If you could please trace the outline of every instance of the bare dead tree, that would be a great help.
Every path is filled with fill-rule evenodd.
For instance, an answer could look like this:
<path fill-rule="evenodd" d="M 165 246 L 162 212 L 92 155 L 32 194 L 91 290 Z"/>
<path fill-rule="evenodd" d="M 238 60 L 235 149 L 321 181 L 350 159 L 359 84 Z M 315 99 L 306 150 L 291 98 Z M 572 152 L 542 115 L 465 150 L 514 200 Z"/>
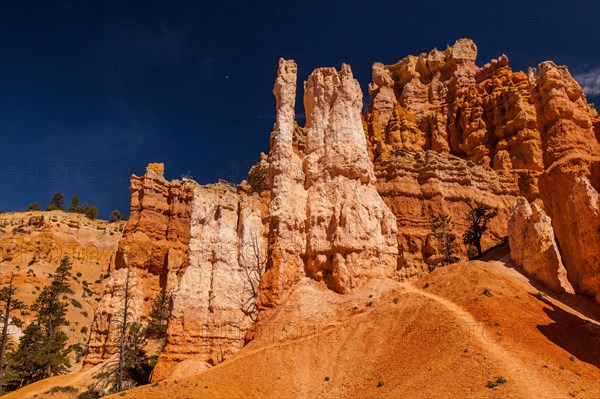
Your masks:
<path fill-rule="evenodd" d="M 131 271 L 128 267 L 125 277 L 125 283 L 123 289 L 124 298 L 122 307 L 116 314 L 116 319 L 114 322 L 118 331 L 117 342 L 117 354 L 116 358 L 109 361 L 103 366 L 101 370 L 95 377 L 98 381 L 88 387 L 88 390 L 104 394 L 116 393 L 132 387 L 135 384 L 127 386 L 127 381 L 131 379 L 131 371 L 141 367 L 147 359 L 143 348 L 146 342 L 146 334 L 141 324 L 131 320 L 132 301 L 131 292 Z"/>
<path fill-rule="evenodd" d="M 0 301 L 3 305 L 2 307 L 3 313 L 0 317 L 0 320 L 3 324 L 0 349 L 0 392 L 2 390 L 4 379 L 4 371 L 6 360 L 5 355 L 8 342 L 8 328 L 11 323 L 11 314 L 15 311 L 19 310 L 22 311 L 26 309 L 26 305 L 21 301 L 13 297 L 17 289 L 13 285 L 14 274 L 11 273 L 9 281 L 8 287 L 3 287 L 0 291 Z M 19 319 L 14 319 L 12 324 L 20 324 Z"/>
<path fill-rule="evenodd" d="M 255 322 L 258 312 L 256 301 L 260 288 L 261 281 L 266 267 L 267 260 L 261 246 L 260 239 L 256 233 L 253 233 L 251 237 L 252 257 L 252 262 L 244 262 L 243 267 L 246 277 L 251 289 L 250 296 L 243 301 L 242 307 L 242 311 Z"/>

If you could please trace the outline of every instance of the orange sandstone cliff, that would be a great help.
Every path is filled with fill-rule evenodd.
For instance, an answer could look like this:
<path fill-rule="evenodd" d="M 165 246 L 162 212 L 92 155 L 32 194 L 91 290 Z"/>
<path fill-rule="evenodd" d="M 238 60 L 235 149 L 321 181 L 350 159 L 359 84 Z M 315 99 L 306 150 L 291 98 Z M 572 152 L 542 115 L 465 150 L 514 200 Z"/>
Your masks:
<path fill-rule="evenodd" d="M 269 173 L 257 194 L 245 182 L 235 187 L 224 182 L 204 187 L 191 180 L 165 181 L 161 164 L 151 164 L 143 177 L 131 177 L 131 216 L 120 243 L 114 272 L 96 312 L 86 363 L 99 364 L 116 351 L 111 316 L 121 306 L 125 268 L 133 270 L 133 317 L 144 322 L 152 298 L 163 288 L 171 298 L 166 344 L 153 374 L 153 380 L 192 373 L 217 364 L 237 351 L 253 336 L 253 325 L 268 322 L 271 313 L 300 282 L 315 284 L 338 294 L 353 293 L 375 278 L 405 279 L 420 275 L 442 260 L 431 231 L 431 219 L 443 213 L 453 216 L 458 257 L 466 260 L 468 249 L 460 239 L 468 227 L 464 218 L 469 209 L 467 201 L 497 209 L 499 215 L 492 220 L 483 241 L 484 250 L 509 241 L 512 259 L 530 276 L 552 289 L 593 296 L 600 304 L 600 118 L 566 68 L 546 62 L 526 73 L 512 71 L 504 55 L 479 68 L 476 64 L 477 47 L 471 40 L 461 39 L 446 49 L 407 57 L 392 65 L 374 64 L 369 92 L 373 101 L 362 115 L 362 92 L 349 67 L 316 69 L 304 84 L 305 126 L 299 126 L 295 119 L 297 67 L 293 61 L 280 59 L 274 90 L 277 112 L 268 159 L 262 161 Z"/>

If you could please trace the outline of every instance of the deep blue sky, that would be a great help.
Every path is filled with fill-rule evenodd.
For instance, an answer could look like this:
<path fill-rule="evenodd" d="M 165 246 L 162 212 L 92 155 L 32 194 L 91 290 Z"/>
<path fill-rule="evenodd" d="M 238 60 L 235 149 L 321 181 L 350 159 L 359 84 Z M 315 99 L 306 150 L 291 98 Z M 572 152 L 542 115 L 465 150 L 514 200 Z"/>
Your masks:
<path fill-rule="evenodd" d="M 479 46 L 478 66 L 504 53 L 510 58 L 513 69 L 525 69 L 547 59 L 569 66 L 572 73 L 585 80 L 589 100 L 598 103 L 600 60 L 600 1 L 470 1 L 453 3 L 446 1 L 304 1 L 300 2 L 206 1 L 100 1 L 28 2 L 2 0 L 0 12 L 0 210 L 21 210 L 35 200 L 45 207 L 54 191 L 62 191 L 68 199 L 77 192 L 83 199 L 98 206 L 104 219 L 114 207 L 129 212 L 129 174 L 142 174 L 147 162 L 166 162 L 166 178 L 178 178 L 188 173 L 203 184 L 221 178 L 239 183 L 262 151 L 268 151 L 269 136 L 274 120 L 274 101 L 271 92 L 279 56 L 297 60 L 300 83 L 314 68 L 349 63 L 366 94 L 372 62 L 393 63 L 407 55 L 444 47 L 462 37 L 472 38 Z"/>

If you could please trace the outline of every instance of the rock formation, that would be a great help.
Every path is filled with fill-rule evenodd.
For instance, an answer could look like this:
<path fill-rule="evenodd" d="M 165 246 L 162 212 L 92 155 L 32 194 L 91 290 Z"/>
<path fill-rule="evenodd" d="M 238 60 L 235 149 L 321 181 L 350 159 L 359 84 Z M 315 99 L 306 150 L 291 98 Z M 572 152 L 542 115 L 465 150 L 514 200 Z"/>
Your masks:
<path fill-rule="evenodd" d="M 166 345 L 152 376 L 153 380 L 163 379 L 174 372 L 174 365 L 187 360 L 182 366 L 189 372 L 191 368 L 198 370 L 218 363 L 242 347 L 246 332 L 256 318 L 256 308 L 254 304 L 262 271 L 266 263 L 266 208 L 258 194 L 250 194 L 224 183 L 205 186 L 196 185 L 193 196 L 188 265 L 181 277 L 178 287 L 173 293 Z"/>
<path fill-rule="evenodd" d="M 268 320 L 269 309 L 283 302 L 293 285 L 302 280 L 315 280 L 318 286 L 341 294 L 351 292 L 373 278 L 407 278 L 424 272 L 441 258 L 431 235 L 431 219 L 445 212 L 455 220 L 453 235 L 459 239 L 467 229 L 468 200 L 498 210 L 482 241 L 485 250 L 510 237 L 512 257 L 532 276 L 555 290 L 570 289 L 600 298 L 600 143 L 600 118 L 568 71 L 547 61 L 527 74 L 512 71 L 504 54 L 480 68 L 475 64 L 477 48 L 471 40 L 461 39 L 447 49 L 406 57 L 394 65 L 373 64 L 372 103 L 362 116 L 362 92 L 349 67 L 316 69 L 304 83 L 305 126 L 298 126 L 295 116 L 297 65 L 292 61 L 280 59 L 274 89 L 277 111 L 269 155 L 253 168 L 252 178 L 236 187 L 223 182 L 202 187 L 192 180 L 166 181 L 161 164 L 151 164 L 143 177 L 131 177 L 131 215 L 117 253 L 116 268 L 96 314 L 87 362 L 96 365 L 115 351 L 109 316 L 119 307 L 125 268 L 134 269 L 135 317 L 144 322 L 152 298 L 163 288 L 171 297 L 166 345 L 152 376 L 154 381 L 215 365 L 239 349 L 255 320 Z M 465 260 L 468 248 L 458 240 L 457 256 Z"/>
<path fill-rule="evenodd" d="M 540 194 L 551 220 L 561 252 L 564 264 L 575 292 L 594 296 L 600 304 L 600 145 L 597 139 L 600 131 L 600 118 L 594 108 L 586 102 L 582 89 L 570 75 L 566 67 L 559 67 L 550 61 L 539 65 L 540 73 L 535 79 L 537 104 L 540 123 L 544 130 L 543 138 L 545 171 L 539 178 Z"/>
<path fill-rule="evenodd" d="M 452 216 L 455 226 L 454 233 L 458 247 L 456 254 L 465 260 L 468 248 L 462 244 L 462 236 L 469 227 L 464 217 L 470 209 L 466 202 L 470 200 L 498 210 L 498 216 L 490 221 L 490 230 L 483 238 L 482 243 L 485 248 L 493 247 L 507 235 L 507 223 L 511 208 L 519 192 L 518 185 L 512 175 L 503 171 L 496 171 L 486 166 L 479 166 L 455 156 L 429 151 L 417 151 L 397 150 L 388 160 L 376 162 L 377 190 L 396 217 L 398 226 L 399 260 L 400 274 L 406 278 L 424 272 L 426 265 L 437 264 L 440 260 L 432 235 L 432 220 L 436 215 L 446 214 Z"/>
<path fill-rule="evenodd" d="M 305 83 L 304 103 L 307 119 L 304 128 L 298 127 L 294 119 L 296 68 L 294 62 L 281 59 L 274 91 L 277 101 L 277 118 L 271 140 L 270 165 L 271 189 L 269 267 L 263 282 L 263 304 L 277 301 L 277 297 L 301 277 L 306 276 L 325 283 L 332 290 L 343 293 L 353 289 L 366 279 L 373 277 L 391 277 L 396 269 L 397 260 L 396 225 L 394 217 L 376 191 L 373 166 L 368 156 L 361 116 L 362 98 L 360 88 L 348 65 L 343 65 L 340 71 L 330 68 L 321 68 L 314 71 Z"/>
<path fill-rule="evenodd" d="M 115 323 L 111 323 L 111 315 L 122 301 L 124 276 L 122 269 L 133 268 L 132 286 L 137 287 L 132 293 L 132 301 L 143 309 L 134 312 L 131 321 L 140 321 L 150 312 L 152 300 L 163 288 L 169 293 L 175 289 L 178 275 L 182 274 L 187 265 L 192 194 L 196 183 L 189 179 L 168 181 L 163 177 L 164 169 L 163 164 L 150 164 L 142 177 L 132 176 L 130 188 L 131 198 L 130 216 L 119 244 L 116 256 L 115 272 L 111 276 L 99 305 L 92 325 L 88 353 L 84 361 L 85 365 L 94 365 L 102 362 L 115 353 L 118 327 Z"/>
<path fill-rule="evenodd" d="M 479 194 L 475 200 L 499 209 L 501 223 L 491 227 L 491 237 L 506 236 L 506 220 L 519 194 L 532 202 L 540 197 L 552 224 L 565 267 L 576 292 L 596 296 L 600 302 L 600 227 L 598 203 L 600 148 L 600 119 L 594 107 L 588 104 L 581 88 L 565 68 L 548 61 L 539 65 L 539 71 L 530 69 L 528 74 L 512 71 L 504 55 L 480 68 L 474 64 L 477 48 L 471 40 L 461 39 L 445 50 L 407 57 L 393 65 L 373 64 L 373 81 L 368 88 L 373 100 L 365 115 L 365 128 L 378 179 L 378 189 L 396 216 L 398 223 L 401 265 L 408 266 L 405 276 L 423 269 L 434 249 L 427 242 L 426 221 L 441 211 L 455 216 L 465 214 L 459 203 L 472 196 L 474 164 L 464 168 L 457 180 L 445 181 L 445 165 L 455 163 L 450 154 L 497 171 L 495 176 L 490 172 L 475 185 Z M 421 158 L 423 150 L 437 151 L 435 167 L 421 169 L 420 173 L 415 173 L 415 159 Z M 459 208 L 432 207 L 431 200 L 424 195 L 432 182 L 439 187 L 435 195 L 438 204 L 448 202 L 458 204 Z M 427 177 L 415 178 L 425 172 Z"/>
<path fill-rule="evenodd" d="M 45 211 L 12 212 L 0 214 L 0 282 L 4 286 L 14 273 L 14 284 L 17 288 L 17 297 L 27 305 L 31 305 L 44 287 L 52 281 L 52 276 L 64 256 L 68 256 L 72 264 L 72 273 L 74 277 L 69 283 L 73 293 L 66 296 L 71 305 L 67 309 L 67 317 L 71 324 L 67 333 L 71 343 L 79 343 L 84 346 L 89 334 L 86 331 L 92 320 L 96 306 L 102 295 L 108 272 L 114 268 L 117 246 L 124 227 L 124 222 L 110 222 L 102 220 L 93 220 L 82 214 L 56 211 Z M 12 336 L 20 336 L 20 329 L 11 325 Z M 25 322 L 30 322 L 34 314 L 30 312 L 22 317 Z M 73 360 L 72 365 L 75 370 L 79 365 Z"/>
<path fill-rule="evenodd" d="M 508 226 L 509 234 L 510 253 L 513 261 L 524 269 L 526 273 L 546 286 L 556 292 L 574 292 L 567 278 L 567 273 L 563 265 L 554 235 L 554 231 L 551 225 L 551 220 L 537 203 L 529 204 L 525 198 L 520 197 L 510 218 Z"/>

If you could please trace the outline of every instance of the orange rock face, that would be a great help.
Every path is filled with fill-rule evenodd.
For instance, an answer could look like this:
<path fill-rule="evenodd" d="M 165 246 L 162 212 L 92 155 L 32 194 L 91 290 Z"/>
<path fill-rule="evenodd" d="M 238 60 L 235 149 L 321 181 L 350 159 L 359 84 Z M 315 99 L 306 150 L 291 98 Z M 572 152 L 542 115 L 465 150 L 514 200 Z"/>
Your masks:
<path fill-rule="evenodd" d="M 104 294 L 96 312 L 92 326 L 88 353 L 85 359 L 85 364 L 94 365 L 102 362 L 116 351 L 117 324 L 111 322 L 111 316 L 123 303 L 124 275 L 121 269 L 134 268 L 131 285 L 136 287 L 132 299 L 138 309 L 132 317 L 132 321 L 143 320 L 151 308 L 151 300 L 164 288 L 169 294 L 173 289 L 178 275 L 184 272 L 187 265 L 192 194 L 196 183 L 190 180 L 168 182 L 162 175 L 164 167 L 160 164 L 150 164 L 143 177 L 132 176 L 130 189 L 131 197 L 130 216 L 119 244 L 116 256 L 115 271 L 111 276 Z"/>
<path fill-rule="evenodd" d="M 375 62 L 369 91 L 373 102 L 362 115 L 362 92 L 349 67 L 316 69 L 304 84 L 305 127 L 298 126 L 295 117 L 297 66 L 293 61 L 280 60 L 274 89 L 277 111 L 269 155 L 259 166 L 268 169 L 268 181 L 252 182 L 263 193 L 251 193 L 247 182 L 235 187 L 222 183 L 202 187 L 190 180 L 166 182 L 161 164 L 150 164 L 144 177 L 131 177 L 131 216 L 119 245 L 115 271 L 96 314 L 87 362 L 95 365 L 114 352 L 109 315 L 121 306 L 124 267 L 133 269 L 135 317 L 143 321 L 149 310 L 150 299 L 163 287 L 172 296 L 166 345 L 152 378 L 158 380 L 210 367 L 239 350 L 257 318 L 254 307 L 250 312 L 247 304 L 260 306 L 259 320 L 269 320 L 269 309 L 281 303 L 296 284 L 309 281 L 337 293 L 351 293 L 374 278 L 406 278 L 422 273 L 442 259 L 432 234 L 431 219 L 443 213 L 452 216 L 455 223 L 451 234 L 457 241 L 456 255 L 465 260 L 467 251 L 461 239 L 467 227 L 468 200 L 498 210 L 482 240 L 485 250 L 511 237 L 513 259 L 533 276 L 557 291 L 571 284 L 575 292 L 594 296 L 600 302 L 600 143 L 600 119 L 566 69 L 547 62 L 527 74 L 512 71 L 504 55 L 479 68 L 475 63 L 478 48 L 471 40 L 461 39 L 445 50 L 409 56 L 390 66 Z M 517 200 L 520 206 L 510 225 L 509 218 Z M 247 251 L 258 248 L 261 255 L 257 258 Z"/>
<path fill-rule="evenodd" d="M 539 72 L 531 68 L 528 74 L 512 71 L 504 55 L 480 68 L 475 65 L 476 45 L 468 39 L 461 39 L 443 52 L 436 50 L 417 56 L 409 56 L 393 65 L 373 64 L 373 81 L 368 88 L 373 100 L 365 115 L 365 125 L 370 149 L 378 179 L 377 186 L 397 218 L 401 264 L 417 272 L 433 253 L 433 247 L 427 243 L 427 220 L 437 213 L 446 212 L 460 220 L 466 211 L 460 204 L 469 197 L 500 210 L 499 224 L 491 227 L 491 237 L 505 236 L 508 215 L 519 194 L 530 202 L 541 198 L 552 225 L 569 279 L 576 292 L 600 296 L 600 228 L 598 202 L 600 146 L 598 142 L 600 119 L 595 109 L 588 104 L 581 88 L 565 68 L 548 61 L 539 65 Z M 475 166 L 467 164 L 452 177 L 448 170 L 456 163 L 448 153 L 492 169 L 498 173 L 485 172 L 474 179 Z M 438 153 L 435 164 L 430 167 L 417 166 L 423 150 L 432 150 Z M 553 279 L 544 278 L 547 282 L 558 279 L 555 267 Z M 431 193 L 432 184 L 438 189 Z"/>
<path fill-rule="evenodd" d="M 160 380 L 172 375 L 177 375 L 203 369 L 221 362 L 243 346 L 246 332 L 256 319 L 255 297 L 260 281 L 260 274 L 266 263 L 267 231 L 267 203 L 259 194 L 250 194 L 224 183 L 195 187 L 192 205 L 191 234 L 188 265 L 178 282 L 178 286 L 173 292 L 166 344 L 152 375 L 153 380 Z"/>
<path fill-rule="evenodd" d="M 328 288 L 341 293 L 348 292 L 373 277 L 391 277 L 396 269 L 397 261 L 396 223 L 394 217 L 376 190 L 373 166 L 367 152 L 367 145 L 361 117 L 362 99 L 360 88 L 348 65 L 343 65 L 340 71 L 330 68 L 318 68 L 309 77 L 304 86 L 304 103 L 307 119 L 304 128 L 297 127 L 294 116 L 296 73 L 295 63 L 281 59 L 274 91 L 277 101 L 277 119 L 271 138 L 270 166 L 271 186 L 269 267 L 263 281 L 261 304 L 269 307 L 298 280 L 307 277 L 323 282 Z"/>
<path fill-rule="evenodd" d="M 411 151 L 397 150 L 388 160 L 376 162 L 377 190 L 396 217 L 399 249 L 399 274 L 403 277 L 409 277 L 427 271 L 427 265 L 440 263 L 441 257 L 432 234 L 432 219 L 441 214 L 450 215 L 455 223 L 453 233 L 457 247 L 455 255 L 463 259 L 467 258 L 467 247 L 462 244 L 462 236 L 469 227 L 464 217 L 470 209 L 466 202 L 470 200 L 498 210 L 498 216 L 490 221 L 489 230 L 482 239 L 483 248 L 489 248 L 499 243 L 507 234 L 507 224 L 511 209 L 519 192 L 519 187 L 512 173 L 501 171 L 496 171 L 486 166 L 479 166 L 458 157 L 433 151 Z"/>
<path fill-rule="evenodd" d="M 541 282 L 546 286 L 556 292 L 568 292 L 573 293 L 573 289 L 567 278 L 567 273 L 564 267 L 551 224 L 551 220 L 537 203 L 529 204 L 526 199 L 520 197 L 509 221 L 509 238 L 511 257 L 516 264 L 522 267 L 528 275 Z"/>
<path fill-rule="evenodd" d="M 64 256 L 68 256 L 72 264 L 72 274 L 74 278 L 69 284 L 74 293 L 66 295 L 71 304 L 67 308 L 67 318 L 71 324 L 67 333 L 69 337 L 69 344 L 79 343 L 84 345 L 89 335 L 87 331 L 107 281 L 105 277 L 108 271 L 114 268 L 115 256 L 124 226 L 124 222 L 109 222 L 101 220 L 92 220 L 82 214 L 57 211 L 47 211 L 12 212 L 0 214 L 0 283 L 6 284 L 14 273 L 14 283 L 17 288 L 17 297 L 29 306 L 36 300 L 42 289 L 52 281 L 52 276 Z M 9 331 L 14 338 L 19 339 L 22 330 L 12 325 Z M 26 322 L 30 322 L 34 314 L 28 313 L 22 318 Z M 73 357 L 72 366 L 74 370 L 80 366 Z"/>

